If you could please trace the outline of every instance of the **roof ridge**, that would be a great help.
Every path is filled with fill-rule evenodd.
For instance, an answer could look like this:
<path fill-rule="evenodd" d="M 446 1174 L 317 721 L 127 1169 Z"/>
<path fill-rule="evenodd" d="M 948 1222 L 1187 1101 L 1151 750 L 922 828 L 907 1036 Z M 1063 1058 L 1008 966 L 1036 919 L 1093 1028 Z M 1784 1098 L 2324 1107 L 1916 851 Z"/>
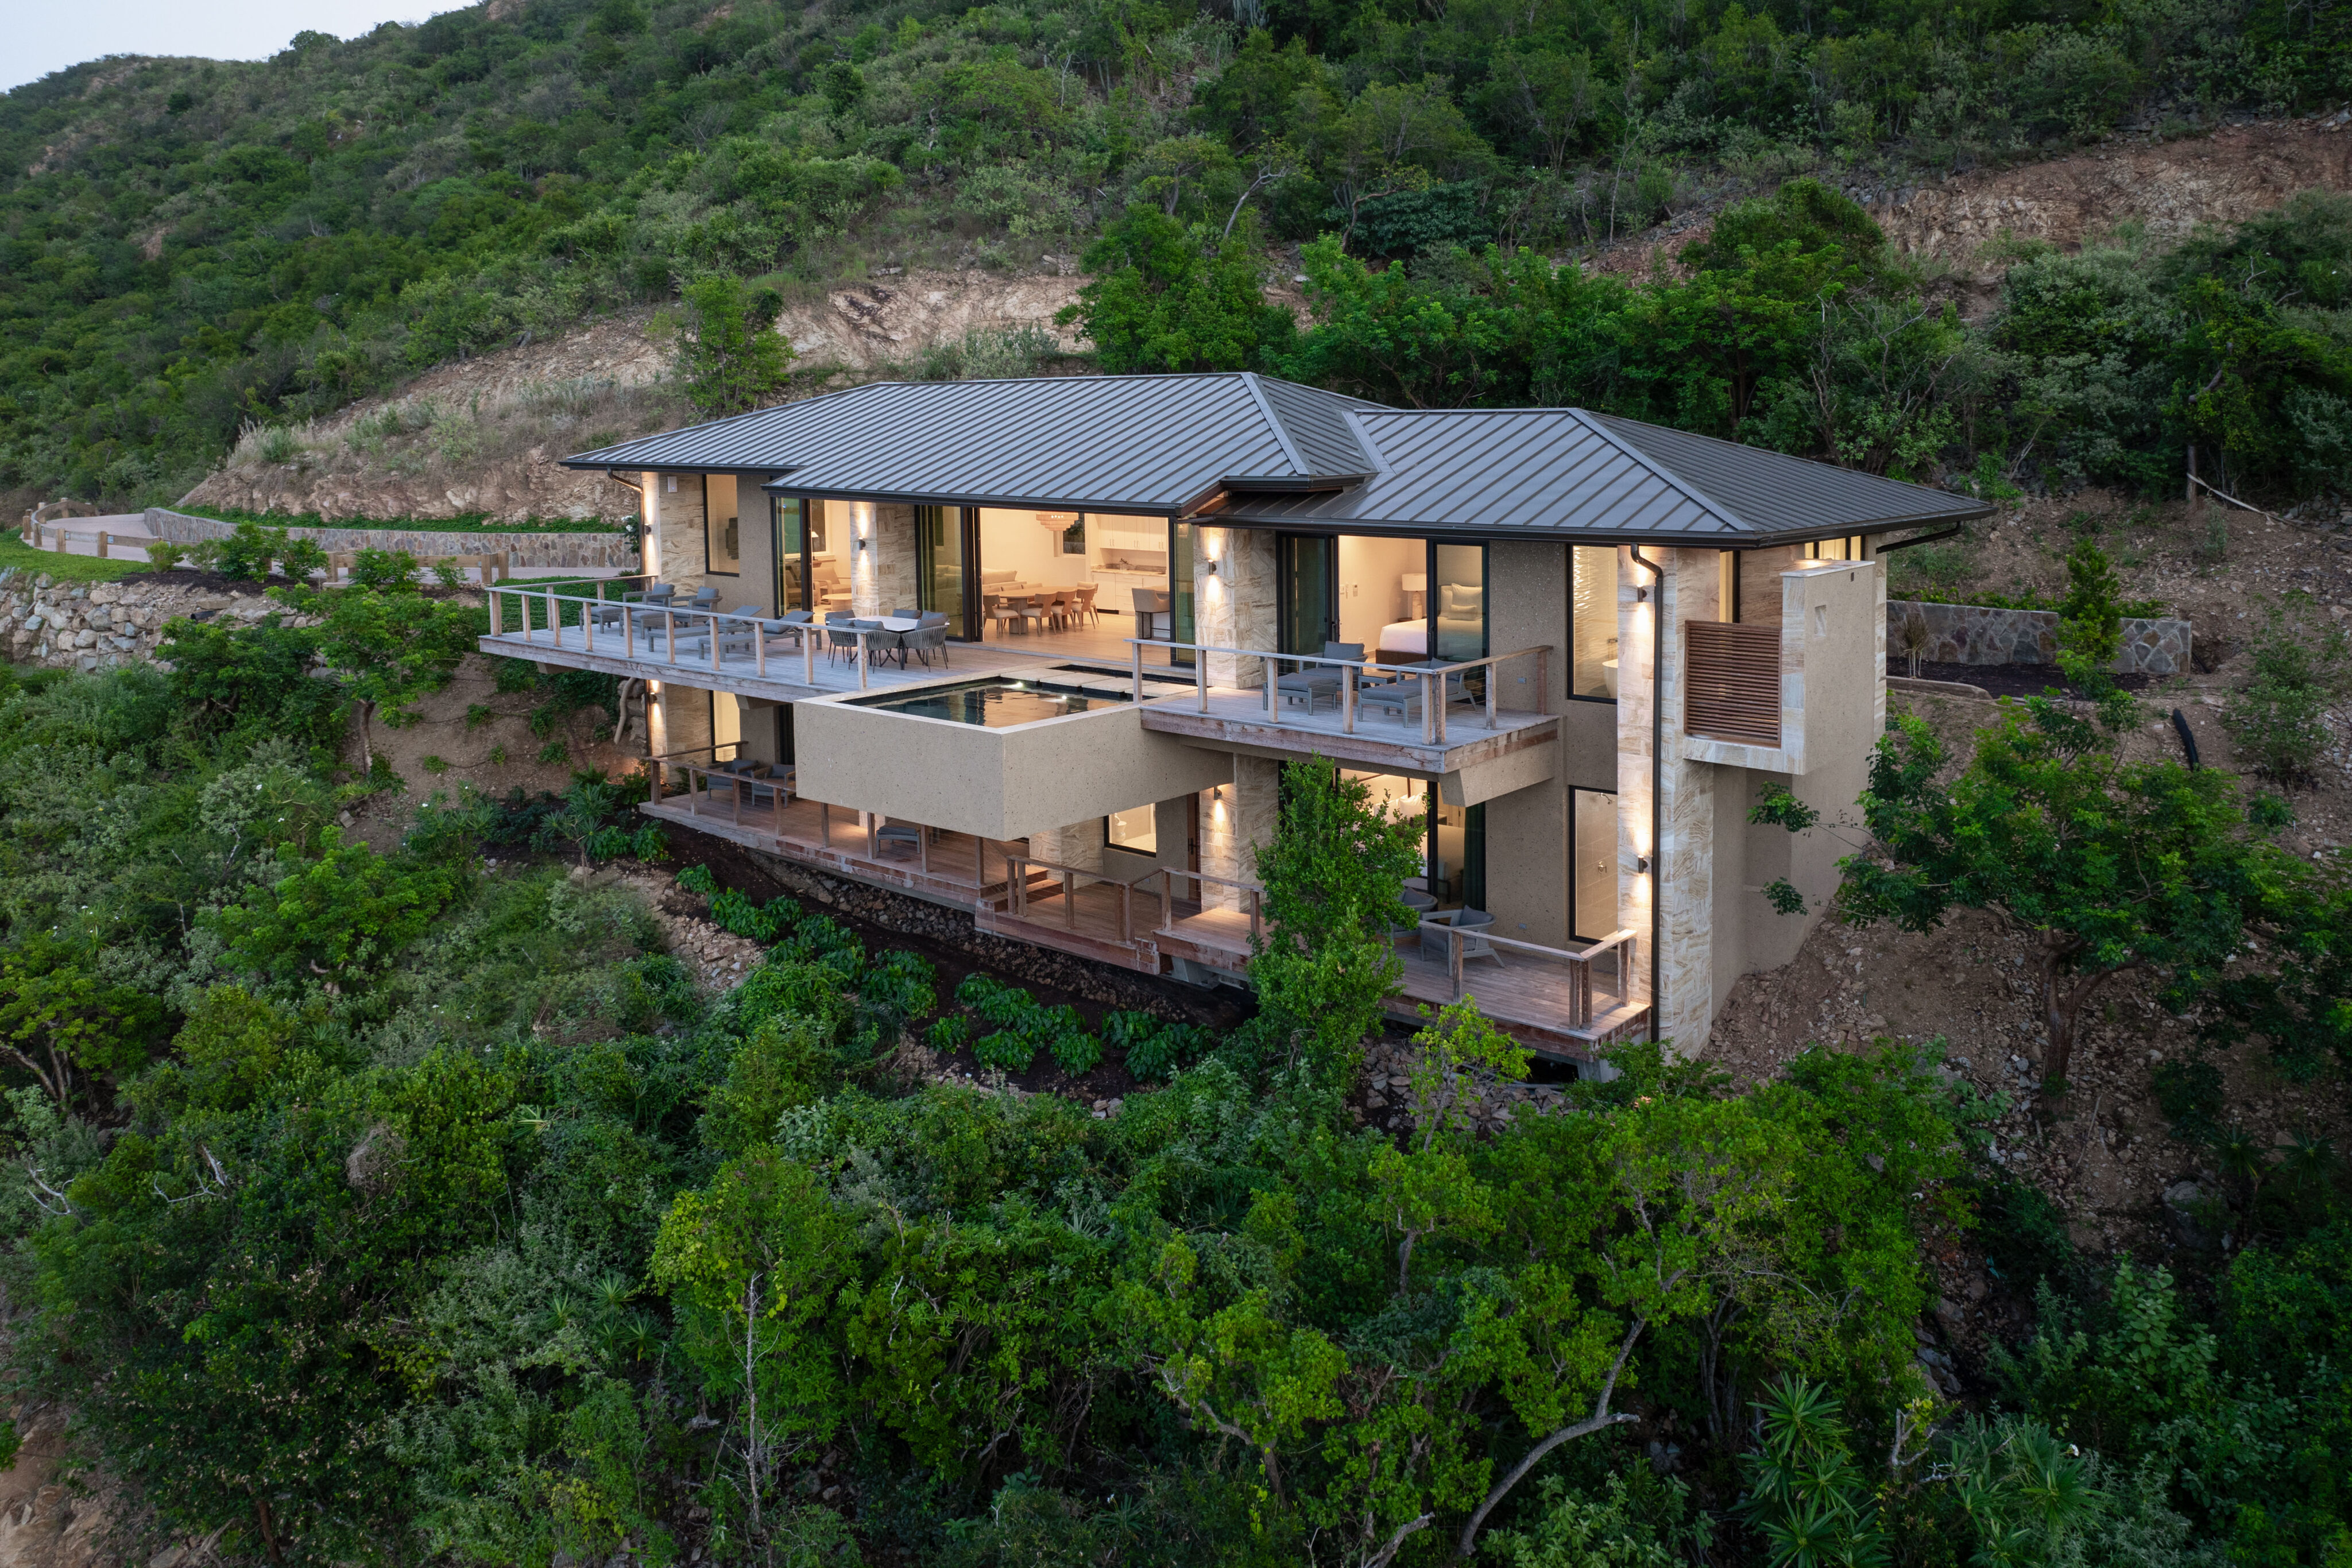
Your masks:
<path fill-rule="evenodd" d="M 1746 530 L 1749 525 L 1735 511 L 1716 500 L 1711 495 L 1690 483 L 1659 458 L 1600 423 L 1601 416 L 1573 406 L 1564 411 L 1601 439 L 1638 461 L 1723 525 L 1735 530 Z"/>
<path fill-rule="evenodd" d="M 1241 371 L 1239 376 L 1261 413 L 1273 431 L 1276 440 L 1296 474 L 1304 477 L 1313 473 L 1304 459 L 1291 434 L 1284 423 L 1260 384 L 1255 372 Z"/>

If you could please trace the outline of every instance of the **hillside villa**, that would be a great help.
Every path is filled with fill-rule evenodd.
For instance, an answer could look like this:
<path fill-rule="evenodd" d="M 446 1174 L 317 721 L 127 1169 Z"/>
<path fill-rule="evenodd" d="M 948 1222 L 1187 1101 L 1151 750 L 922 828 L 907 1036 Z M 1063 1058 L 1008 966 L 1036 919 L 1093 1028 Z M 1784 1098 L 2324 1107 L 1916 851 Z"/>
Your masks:
<path fill-rule="evenodd" d="M 571 457 L 638 491 L 645 578 L 570 590 L 500 589 L 484 652 L 619 675 L 666 784 L 645 811 L 794 864 L 972 910 L 982 930 L 1201 984 L 1239 979 L 1260 922 L 1250 852 L 1274 827 L 1281 762 L 1317 753 L 1367 781 L 1387 810 L 1423 823 L 1422 873 L 1404 890 L 1422 924 L 1395 932 L 1409 1007 L 1468 993 L 1525 1044 L 1570 1061 L 1638 1034 L 1697 1049 L 1738 976 L 1788 962 L 1815 915 L 1779 915 L 1761 889 L 1786 878 L 1818 909 L 1842 847 L 1827 834 L 1749 826 L 1748 809 L 1776 785 L 1834 818 L 1853 807 L 1885 718 L 1885 544 L 1985 514 L 1977 500 L 1578 409 L 1401 411 L 1245 372 L 863 386 Z"/>

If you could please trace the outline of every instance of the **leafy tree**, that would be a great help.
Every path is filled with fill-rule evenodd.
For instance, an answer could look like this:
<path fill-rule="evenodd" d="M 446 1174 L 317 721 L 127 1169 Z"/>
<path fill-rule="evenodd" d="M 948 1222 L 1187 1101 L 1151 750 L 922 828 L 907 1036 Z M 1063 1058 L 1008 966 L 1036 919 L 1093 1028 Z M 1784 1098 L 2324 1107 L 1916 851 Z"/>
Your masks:
<path fill-rule="evenodd" d="M 782 296 L 770 287 L 749 292 L 740 279 L 720 275 L 688 283 L 680 293 L 687 315 L 679 337 L 680 371 L 690 400 L 704 414 L 716 416 L 747 412 L 773 400 L 787 384 L 793 349 L 774 326 L 782 308 Z"/>
<path fill-rule="evenodd" d="M 372 725 L 378 710 L 395 716 L 415 699 L 444 686 L 487 629 L 487 613 L 466 604 L 426 598 L 405 586 L 380 589 L 356 585 L 344 590 L 287 590 L 291 603 L 323 619 L 318 632 L 320 652 L 328 666 L 339 675 L 359 715 L 362 772 L 373 774 Z"/>
<path fill-rule="evenodd" d="M 1163 212 L 1139 206 L 1107 227 L 1081 259 L 1093 277 L 1056 319 L 1079 324 L 1096 346 L 1100 365 L 1113 372 L 1234 370 L 1256 367 L 1286 345 L 1293 331 L 1288 313 L 1262 296 L 1256 232 L 1245 220 L 1238 232 L 1214 238 L 1204 225 L 1183 225 Z"/>
<path fill-rule="evenodd" d="M 209 727 L 240 727 L 298 737 L 314 744 L 331 745 L 338 737 L 348 699 L 333 683 L 316 679 L 310 670 L 321 640 L 316 629 L 284 627 L 273 617 L 247 627 L 175 618 L 167 623 L 158 654 L 171 664 L 173 692 Z"/>
<path fill-rule="evenodd" d="M 89 971 L 88 957 L 47 936 L 40 936 L 0 956 L 0 1047 L 62 1106 L 71 1103 L 74 1071 L 114 1078 L 145 1064 L 164 1011 L 161 1002 L 135 988 L 101 981 Z"/>
<path fill-rule="evenodd" d="M 1801 1379 L 1778 1382 L 1758 1403 L 1762 1436 L 1760 1449 L 1741 1457 L 1746 1488 L 1739 1512 L 1766 1539 L 1769 1561 L 1778 1567 L 1869 1568 L 1890 1558 L 1870 1484 L 1852 1458 L 1847 1429 L 1828 1390 Z"/>
<path fill-rule="evenodd" d="M 2106 557 L 2093 538 L 2087 536 L 2079 540 L 2067 558 L 2068 588 L 2059 609 L 2059 660 L 2071 683 L 2094 691 L 2112 690 L 2113 681 L 2105 678 L 2121 652 L 2122 610 L 2117 580 Z"/>
<path fill-rule="evenodd" d="M 1263 885 L 1263 936 L 1254 942 L 1249 968 L 1261 1007 L 1255 1027 L 1286 1065 L 1304 1062 L 1328 1080 L 1350 1067 L 1361 1040 L 1377 1028 L 1381 1010 L 1402 974 L 1389 933 L 1416 924 L 1401 901 L 1403 883 L 1420 865 L 1420 822 L 1391 817 L 1373 801 L 1369 788 L 1318 757 L 1285 765 L 1281 804 L 1274 835 L 1254 853 L 1256 877 Z"/>
<path fill-rule="evenodd" d="M 1910 932 L 1935 928 L 1956 908 L 1986 909 L 2031 937 L 2046 1044 L 2042 1062 L 2044 1093 L 2063 1094 L 2083 1009 L 2115 976 L 2141 968 L 2158 976 L 2167 1002 L 2181 1010 L 2212 995 L 2252 933 L 2289 952 L 2334 949 L 2303 865 L 2271 840 L 2279 815 L 2259 800 L 2242 800 L 2226 776 L 2170 762 L 2123 762 L 2087 721 L 2036 697 L 1978 733 L 1972 759 L 1947 779 L 1944 747 L 1920 719 L 1906 718 L 1875 749 L 1863 819 L 1885 853 L 1848 856 L 1836 902 L 1843 917 L 1858 925 L 1887 920 Z"/>
<path fill-rule="evenodd" d="M 330 824 L 321 832 L 321 853 L 268 888 L 222 908 L 214 918 L 226 945 L 226 958 L 238 968 L 291 984 L 317 976 L 332 988 L 361 978 L 421 936 L 457 888 L 456 880 L 447 869 L 381 855 L 364 843 L 344 845 L 340 827 Z"/>

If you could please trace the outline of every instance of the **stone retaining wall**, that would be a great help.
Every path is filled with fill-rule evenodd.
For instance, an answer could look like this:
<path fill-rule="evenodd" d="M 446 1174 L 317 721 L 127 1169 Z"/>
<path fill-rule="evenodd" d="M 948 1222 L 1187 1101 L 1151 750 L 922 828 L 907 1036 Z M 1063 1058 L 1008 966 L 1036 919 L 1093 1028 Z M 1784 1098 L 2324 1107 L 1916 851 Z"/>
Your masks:
<path fill-rule="evenodd" d="M 289 535 L 313 539 L 331 553 L 367 550 L 404 551 L 415 556 L 507 554 L 512 568 L 637 570 L 637 555 L 626 537 L 618 533 L 452 532 L 420 530 L 293 527 Z M 152 507 L 144 513 L 148 528 L 156 538 L 184 544 L 229 537 L 235 524 Z"/>
<path fill-rule="evenodd" d="M 1916 617 L 1927 629 L 1927 643 L 1917 655 L 1922 663 L 1997 665 L 2011 664 L 2051 664 L 2056 662 L 2059 616 L 2053 612 L 1895 601 L 1886 603 L 1887 666 L 1890 672 L 1907 670 L 1910 655 L 1906 646 L 1905 627 Z M 2112 667 L 2115 673 L 2164 675 L 2189 670 L 2191 622 L 2171 618 L 2126 618 L 2122 622 L 2123 649 Z"/>
<path fill-rule="evenodd" d="M 316 624 L 265 596 L 261 584 L 217 590 L 135 574 L 121 581 L 91 583 L 53 580 L 47 573 L 29 574 L 11 569 L 0 571 L 0 650 L 12 664 L 93 671 L 132 663 L 154 663 L 164 623 L 174 617 L 203 614 L 226 624 L 249 624 L 275 613 L 289 626 Z"/>

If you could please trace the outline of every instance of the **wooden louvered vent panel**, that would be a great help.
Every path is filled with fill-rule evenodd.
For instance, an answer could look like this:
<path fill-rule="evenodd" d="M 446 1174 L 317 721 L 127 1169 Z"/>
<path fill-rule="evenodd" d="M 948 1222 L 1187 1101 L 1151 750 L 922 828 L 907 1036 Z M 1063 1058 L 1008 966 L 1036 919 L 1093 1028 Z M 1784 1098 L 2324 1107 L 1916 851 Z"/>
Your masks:
<path fill-rule="evenodd" d="M 1781 742 L 1780 641 L 1779 628 L 1707 622 L 1685 622 L 1686 687 L 1684 727 L 1688 735 L 1777 749 Z"/>

